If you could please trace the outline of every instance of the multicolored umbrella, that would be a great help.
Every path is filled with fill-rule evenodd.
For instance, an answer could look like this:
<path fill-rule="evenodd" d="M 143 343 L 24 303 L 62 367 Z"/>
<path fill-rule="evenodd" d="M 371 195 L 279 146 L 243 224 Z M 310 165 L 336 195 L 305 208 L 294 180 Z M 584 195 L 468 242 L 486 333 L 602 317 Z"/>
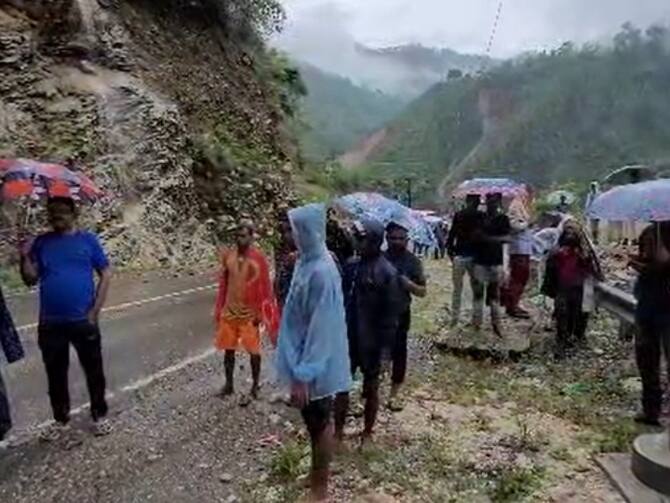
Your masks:
<path fill-rule="evenodd" d="M 103 193 L 84 173 L 75 172 L 62 165 L 46 163 L 24 159 L 0 159 L 1 199 L 6 200 L 19 199 L 25 197 L 36 199 L 43 197 L 69 197 L 73 199 L 91 203 L 96 201 Z"/>
<path fill-rule="evenodd" d="M 461 183 L 453 192 L 453 196 L 457 198 L 463 198 L 470 194 L 476 194 L 482 196 L 489 194 L 499 193 L 506 197 L 529 197 L 529 191 L 526 185 L 507 178 L 475 178 Z"/>
<path fill-rule="evenodd" d="M 361 192 L 347 195 L 334 200 L 334 204 L 356 218 L 370 218 L 378 220 L 385 225 L 394 222 L 408 229 L 412 240 L 423 245 L 434 246 L 436 242 L 431 226 L 422 218 L 410 209 L 396 201 L 377 193 L 365 193 Z"/>
<path fill-rule="evenodd" d="M 598 196 L 589 207 L 586 215 L 591 218 L 615 221 L 637 221 L 658 222 L 670 220 L 670 179 L 661 179 L 645 182 L 618 186 Z"/>

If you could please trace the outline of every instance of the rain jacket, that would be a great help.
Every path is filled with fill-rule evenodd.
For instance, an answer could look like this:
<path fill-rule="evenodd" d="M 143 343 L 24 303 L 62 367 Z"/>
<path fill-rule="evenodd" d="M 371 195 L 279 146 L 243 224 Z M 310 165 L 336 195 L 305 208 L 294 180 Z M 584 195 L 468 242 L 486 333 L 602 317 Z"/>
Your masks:
<path fill-rule="evenodd" d="M 341 278 L 334 260 L 326 248 L 325 239 L 325 209 L 323 205 L 314 204 L 292 210 L 289 215 L 299 253 L 291 285 L 282 316 L 276 361 L 278 377 L 281 383 L 287 385 L 296 382 L 308 383 L 310 400 L 316 400 L 349 390 L 351 385 L 349 356 Z"/>
<path fill-rule="evenodd" d="M 399 276 L 397 270 L 381 252 L 381 247 L 384 237 L 384 229 L 381 223 L 373 220 L 365 220 L 363 224 L 366 234 L 366 239 L 371 239 L 379 250 L 379 254 L 371 257 L 362 257 L 358 264 L 352 299 L 355 304 L 357 329 L 356 330 L 360 353 L 379 348 L 386 349 L 391 348 L 395 340 L 400 315 L 403 305 L 403 291 L 399 282 Z"/>

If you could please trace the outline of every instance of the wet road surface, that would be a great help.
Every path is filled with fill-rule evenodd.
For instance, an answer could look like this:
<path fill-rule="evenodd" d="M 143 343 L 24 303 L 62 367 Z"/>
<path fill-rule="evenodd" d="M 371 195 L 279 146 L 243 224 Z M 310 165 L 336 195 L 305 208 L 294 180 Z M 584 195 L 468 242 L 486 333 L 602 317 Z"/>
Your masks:
<path fill-rule="evenodd" d="M 115 279 L 101 322 L 106 373 L 109 393 L 116 395 L 125 389 L 131 388 L 157 373 L 203 353 L 212 347 L 212 309 L 216 292 L 214 286 L 215 272 L 206 272 L 179 277 L 170 277 L 156 273 L 140 276 L 126 276 Z M 2 368 L 10 397 L 15 425 L 14 435 L 22 436 L 51 418 L 47 393 L 46 378 L 37 341 L 36 323 L 38 311 L 38 297 L 34 292 L 10 297 L 8 302 L 26 350 L 26 357 L 22 362 Z M 71 351 L 70 384 L 73 410 L 79 408 L 88 401 L 85 383 L 75 352 Z"/>

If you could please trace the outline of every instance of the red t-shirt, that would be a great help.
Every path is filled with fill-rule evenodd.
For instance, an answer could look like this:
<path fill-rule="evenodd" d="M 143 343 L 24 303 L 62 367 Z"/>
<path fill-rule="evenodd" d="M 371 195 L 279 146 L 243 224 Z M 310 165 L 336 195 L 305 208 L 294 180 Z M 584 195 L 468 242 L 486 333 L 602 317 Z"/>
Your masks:
<path fill-rule="evenodd" d="M 577 287 L 582 286 L 589 273 L 589 269 L 580 255 L 578 250 L 565 246 L 557 250 L 555 258 L 557 267 L 559 288 L 568 288 Z"/>

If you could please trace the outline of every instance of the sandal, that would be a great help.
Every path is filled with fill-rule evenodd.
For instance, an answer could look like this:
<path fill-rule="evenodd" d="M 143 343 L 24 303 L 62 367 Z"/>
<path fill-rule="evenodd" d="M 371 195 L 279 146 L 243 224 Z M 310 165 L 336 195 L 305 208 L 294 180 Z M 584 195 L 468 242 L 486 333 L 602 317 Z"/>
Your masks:
<path fill-rule="evenodd" d="M 55 442 L 59 440 L 69 433 L 72 430 L 68 424 L 56 423 L 52 423 L 46 427 L 39 433 L 39 437 L 40 441 L 45 442 Z"/>
<path fill-rule="evenodd" d="M 113 429 L 111 422 L 107 419 L 101 419 L 94 422 L 93 427 L 93 432 L 94 436 L 99 437 L 106 436 L 112 433 Z"/>
<path fill-rule="evenodd" d="M 397 397 L 395 397 L 390 399 L 387 405 L 388 409 L 393 412 L 400 412 L 404 410 L 404 405 L 403 400 Z"/>

